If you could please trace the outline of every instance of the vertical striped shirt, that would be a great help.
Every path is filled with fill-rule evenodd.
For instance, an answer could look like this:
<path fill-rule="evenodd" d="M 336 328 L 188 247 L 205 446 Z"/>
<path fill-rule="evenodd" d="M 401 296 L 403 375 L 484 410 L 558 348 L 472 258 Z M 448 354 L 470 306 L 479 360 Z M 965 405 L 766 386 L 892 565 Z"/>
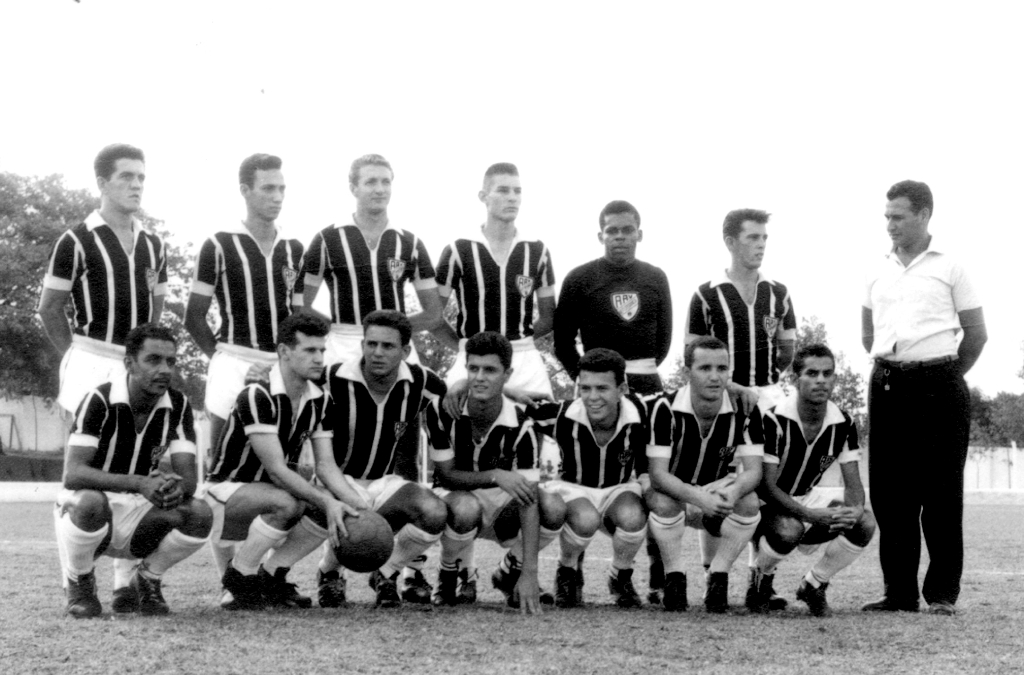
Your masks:
<path fill-rule="evenodd" d="M 707 434 L 702 434 L 699 421 L 693 408 L 691 389 L 687 386 L 676 392 L 649 398 L 652 430 L 652 442 L 647 456 L 669 459 L 669 471 L 684 482 L 693 485 L 707 485 L 727 475 L 734 460 L 743 457 L 763 457 L 765 443 L 760 411 L 755 407 L 749 416 L 734 408 L 729 397 L 724 396 L 719 410 Z"/>
<path fill-rule="evenodd" d="M 431 460 L 438 462 L 454 460 L 454 468 L 461 471 L 478 472 L 499 469 L 507 471 L 532 469 L 537 467 L 538 455 L 538 443 L 532 423 L 523 406 L 503 396 L 501 411 L 479 444 L 474 441 L 472 418 L 465 406 L 458 419 L 452 418 L 444 409 L 440 399 L 434 401 L 427 408 L 426 416 Z"/>
<path fill-rule="evenodd" d="M 293 467 L 297 465 L 306 439 L 328 438 L 332 436 L 332 416 L 330 410 L 330 399 L 320 387 L 309 381 L 296 409 L 288 395 L 278 363 L 271 369 L 269 383 L 253 383 L 246 386 L 239 394 L 227 422 L 215 464 L 208 479 L 212 482 L 273 482 L 252 447 L 250 436 L 257 434 L 273 434 L 277 436 L 286 463 Z"/>
<path fill-rule="evenodd" d="M 827 469 L 836 461 L 842 464 L 861 460 L 856 424 L 848 414 L 832 402 L 828 402 L 825 418 L 818 436 L 808 445 L 803 430 L 799 415 L 797 394 L 793 394 L 772 408 L 764 415 L 765 449 L 765 463 L 778 465 L 777 485 L 782 491 L 794 497 L 803 496 L 816 486 Z"/>
<path fill-rule="evenodd" d="M 371 395 L 362 372 L 362 358 L 330 366 L 328 384 L 333 404 L 334 428 L 334 457 L 342 472 L 355 478 L 373 480 L 394 472 L 396 447 L 409 426 L 429 403 L 444 396 L 446 392 L 445 383 L 432 371 L 419 365 L 400 362 L 397 379 L 387 397 L 379 404 Z"/>
<path fill-rule="evenodd" d="M 124 377 L 101 385 L 87 394 L 79 406 L 68 443 L 69 447 L 78 446 L 93 448 L 97 450 L 90 463 L 90 467 L 114 474 L 133 475 L 146 475 L 157 466 L 163 456 L 177 453 L 196 454 L 196 439 L 192 410 L 186 397 L 179 391 L 170 389 L 158 400 L 141 431 L 136 431 L 135 418 L 129 401 L 128 378 Z"/>
<path fill-rule="evenodd" d="M 107 343 L 123 345 L 128 332 L 138 325 L 158 319 L 152 312 L 153 298 L 165 295 L 167 282 L 166 253 L 163 242 L 156 236 L 144 230 L 139 222 L 133 219 L 133 250 L 126 253 L 117 236 L 96 210 L 82 223 L 66 231 L 54 245 L 43 282 L 43 289 L 71 292 L 74 310 L 74 333 Z"/>
<path fill-rule="evenodd" d="M 554 274 L 548 249 L 541 241 L 520 240 L 516 237 L 503 265 L 496 262 L 485 240 L 458 239 L 444 249 L 438 262 L 437 277 L 441 296 L 445 301 L 454 290 L 458 308 L 455 330 L 461 339 L 486 331 L 496 331 L 513 341 L 533 335 L 534 293 L 539 297 L 554 297 Z"/>
<path fill-rule="evenodd" d="M 243 225 L 236 230 L 218 232 L 203 243 L 196 260 L 192 292 L 207 297 L 216 296 L 221 319 L 218 341 L 270 352 L 276 349 L 278 324 L 303 305 L 302 244 L 293 239 L 276 238 L 270 254 L 266 256 L 250 232 Z"/>
<path fill-rule="evenodd" d="M 796 335 L 796 317 L 788 291 L 784 285 L 759 275 L 754 303 L 749 306 L 726 274 L 719 279 L 710 281 L 700 286 L 692 298 L 686 323 L 688 339 L 694 336 L 712 335 L 726 343 L 731 355 L 731 378 L 735 383 L 745 386 L 767 386 L 778 382 L 780 373 L 776 365 L 777 340 L 794 340 Z"/>
<path fill-rule="evenodd" d="M 425 290 L 436 287 L 435 272 L 424 244 L 412 232 L 388 226 L 383 232 L 376 248 L 369 248 L 361 231 L 356 225 L 330 226 L 315 235 L 306 253 L 303 270 L 304 284 L 317 289 L 322 281 L 326 281 L 330 294 L 331 318 L 334 323 L 361 325 L 363 317 L 376 309 L 390 309 L 405 312 L 404 286 L 407 281 L 412 283 L 416 290 Z"/>
<path fill-rule="evenodd" d="M 620 400 L 619 415 L 615 434 L 606 446 L 599 446 L 594 436 L 582 399 L 557 403 L 547 403 L 527 409 L 538 431 L 554 438 L 562 454 L 561 480 L 593 488 L 611 487 L 631 480 L 635 468 L 637 476 L 647 472 L 646 454 L 649 437 L 648 419 L 642 403 L 634 395 L 625 395 Z"/>

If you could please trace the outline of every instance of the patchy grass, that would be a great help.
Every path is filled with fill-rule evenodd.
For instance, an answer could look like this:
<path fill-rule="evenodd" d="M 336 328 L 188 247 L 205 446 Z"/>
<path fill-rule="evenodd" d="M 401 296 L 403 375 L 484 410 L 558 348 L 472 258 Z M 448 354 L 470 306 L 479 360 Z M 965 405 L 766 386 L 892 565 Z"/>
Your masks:
<path fill-rule="evenodd" d="M 859 612 L 860 604 L 878 597 L 881 586 L 874 543 L 860 561 L 835 579 L 828 593 L 836 616 L 822 620 L 810 618 L 799 602 L 782 614 L 749 617 L 741 608 L 746 569 L 734 567 L 730 596 L 736 611 L 723 616 L 706 615 L 700 602 L 703 590 L 694 531 L 686 534 L 691 564 L 689 613 L 669 615 L 655 608 L 623 612 L 610 606 L 603 576 L 610 556 L 609 540 L 599 537 L 586 556 L 586 609 L 546 611 L 542 617 L 524 617 L 502 606 L 500 594 L 490 588 L 489 575 L 499 557 L 499 548 L 487 542 L 478 544 L 481 598 L 478 606 L 429 610 L 408 606 L 392 611 L 374 610 L 365 575 L 350 575 L 350 609 L 262 613 L 228 613 L 217 608 L 219 586 L 209 553 L 204 550 L 167 574 L 164 591 L 174 615 L 165 618 L 115 617 L 80 622 L 61 617 L 63 602 L 49 505 L 0 503 L 0 550 L 4 580 L 0 590 L 0 673 L 300 673 L 321 672 L 368 673 L 671 673 L 693 671 L 715 673 L 1024 673 L 1024 527 L 1024 506 L 967 506 L 967 560 L 959 615 L 948 619 L 926 615 L 870 615 Z M 782 564 L 776 588 L 789 598 L 811 560 L 797 554 Z M 291 575 L 305 593 L 314 593 L 314 558 L 300 563 Z M 109 560 L 101 559 L 98 569 L 101 601 L 109 608 L 111 575 Z M 552 587 L 555 565 L 554 552 L 542 553 L 542 582 Z M 639 555 L 636 577 L 638 589 L 646 592 L 646 554 Z"/>

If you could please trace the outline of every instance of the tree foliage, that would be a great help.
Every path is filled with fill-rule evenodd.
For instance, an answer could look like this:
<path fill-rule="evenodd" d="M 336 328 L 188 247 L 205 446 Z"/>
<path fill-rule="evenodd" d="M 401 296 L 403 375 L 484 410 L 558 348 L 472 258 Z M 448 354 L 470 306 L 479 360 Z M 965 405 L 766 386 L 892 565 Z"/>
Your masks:
<path fill-rule="evenodd" d="M 1000 392 L 993 398 L 986 397 L 977 387 L 970 389 L 971 416 L 970 445 L 979 449 L 987 449 L 1010 446 L 1014 441 L 1020 446 L 1024 445 L 1024 396 L 1006 392 Z"/>
<path fill-rule="evenodd" d="M 866 405 L 866 388 L 864 377 L 852 369 L 846 361 L 844 352 L 833 350 L 836 358 L 836 384 L 831 398 L 840 408 L 850 414 L 857 426 L 862 445 L 866 443 L 870 421 L 867 416 Z M 824 324 L 815 315 L 802 320 L 797 332 L 796 350 L 808 345 L 818 343 L 828 345 L 828 335 Z M 785 387 L 790 386 L 786 382 Z"/>

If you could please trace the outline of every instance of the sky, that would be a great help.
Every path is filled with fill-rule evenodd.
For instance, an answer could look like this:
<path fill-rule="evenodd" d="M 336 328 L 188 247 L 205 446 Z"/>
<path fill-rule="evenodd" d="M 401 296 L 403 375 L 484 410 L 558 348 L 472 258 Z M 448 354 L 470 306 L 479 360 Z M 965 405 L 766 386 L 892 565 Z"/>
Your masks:
<path fill-rule="evenodd" d="M 729 265 L 720 225 L 728 210 L 752 206 L 772 213 L 764 274 L 788 285 L 799 318 L 818 317 L 852 368 L 866 375 L 870 366 L 859 339 L 866 270 L 890 249 L 883 216 L 887 188 L 903 178 L 927 181 L 936 196 L 930 231 L 939 245 L 963 261 L 982 299 L 990 340 L 967 381 L 987 393 L 1024 391 L 1024 316 L 1016 290 L 1024 233 L 1010 201 L 1024 183 L 1024 94 L 1020 83 L 1024 46 L 1018 35 L 1024 12 L 1013 3 L 928 3 L 440 2 L 129 2 L 118 0 L 15 0 L 0 10 L 5 32 L 0 54 L 5 67 L 0 170 L 29 175 L 63 174 L 69 187 L 96 189 L 91 160 L 108 143 L 125 142 L 144 148 L 147 158 L 146 212 L 167 222 L 178 244 L 195 243 L 245 216 L 237 181 L 238 164 L 249 154 L 266 151 L 283 157 L 288 196 L 279 223 L 287 234 L 307 243 L 319 229 L 352 216 L 346 173 L 353 158 L 372 152 L 387 156 L 395 171 L 390 221 L 421 236 L 435 262 L 445 244 L 478 228 L 486 213 L 477 196 L 486 166 L 503 160 L 518 164 L 524 189 L 519 232 L 546 241 L 558 276 L 604 252 L 597 239 L 599 211 L 612 199 L 627 199 L 639 209 L 645 234 L 637 255 L 668 272 L 677 319 L 671 359 L 682 351 L 686 308 L 694 289 Z"/>

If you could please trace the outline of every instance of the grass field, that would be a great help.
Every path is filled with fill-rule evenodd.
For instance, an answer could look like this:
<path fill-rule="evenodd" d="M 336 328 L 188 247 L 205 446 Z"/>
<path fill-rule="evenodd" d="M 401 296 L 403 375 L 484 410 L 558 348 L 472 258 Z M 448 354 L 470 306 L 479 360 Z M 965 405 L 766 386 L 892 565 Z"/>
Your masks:
<path fill-rule="evenodd" d="M 746 569 L 734 568 L 730 595 L 736 611 L 720 617 L 703 612 L 696 534 L 688 530 L 686 542 L 691 545 L 690 612 L 670 615 L 654 607 L 625 612 L 609 606 L 604 577 L 610 554 L 609 540 L 598 537 L 586 558 L 586 610 L 547 610 L 541 617 L 524 617 L 503 607 L 501 595 L 485 582 L 498 559 L 500 549 L 487 542 L 477 545 L 482 579 L 480 604 L 468 608 L 374 610 L 365 575 L 350 575 L 350 609 L 263 613 L 227 613 L 216 607 L 219 586 L 209 553 L 204 550 L 167 574 L 164 588 L 174 614 L 161 618 L 110 616 L 82 622 L 61 617 L 63 602 L 49 506 L 37 504 L 0 504 L 0 552 L 3 560 L 0 598 L 0 673 L 405 673 L 741 673 L 1024 673 L 1024 506 L 968 506 L 966 515 L 967 557 L 959 614 L 949 619 L 922 614 L 870 615 L 859 612 L 859 605 L 880 595 L 876 543 L 856 564 L 834 580 L 828 594 L 836 616 L 825 620 L 809 617 L 800 602 L 771 617 L 749 616 L 741 609 Z M 811 559 L 796 554 L 781 566 L 775 587 L 789 598 Z M 290 575 L 305 593 L 313 593 L 314 560 L 310 557 Z M 98 569 L 101 601 L 110 608 L 110 560 L 101 559 Z M 541 553 L 542 584 L 552 587 L 555 565 L 554 552 Z M 646 554 L 639 554 L 636 577 L 638 589 L 646 592 Z"/>

